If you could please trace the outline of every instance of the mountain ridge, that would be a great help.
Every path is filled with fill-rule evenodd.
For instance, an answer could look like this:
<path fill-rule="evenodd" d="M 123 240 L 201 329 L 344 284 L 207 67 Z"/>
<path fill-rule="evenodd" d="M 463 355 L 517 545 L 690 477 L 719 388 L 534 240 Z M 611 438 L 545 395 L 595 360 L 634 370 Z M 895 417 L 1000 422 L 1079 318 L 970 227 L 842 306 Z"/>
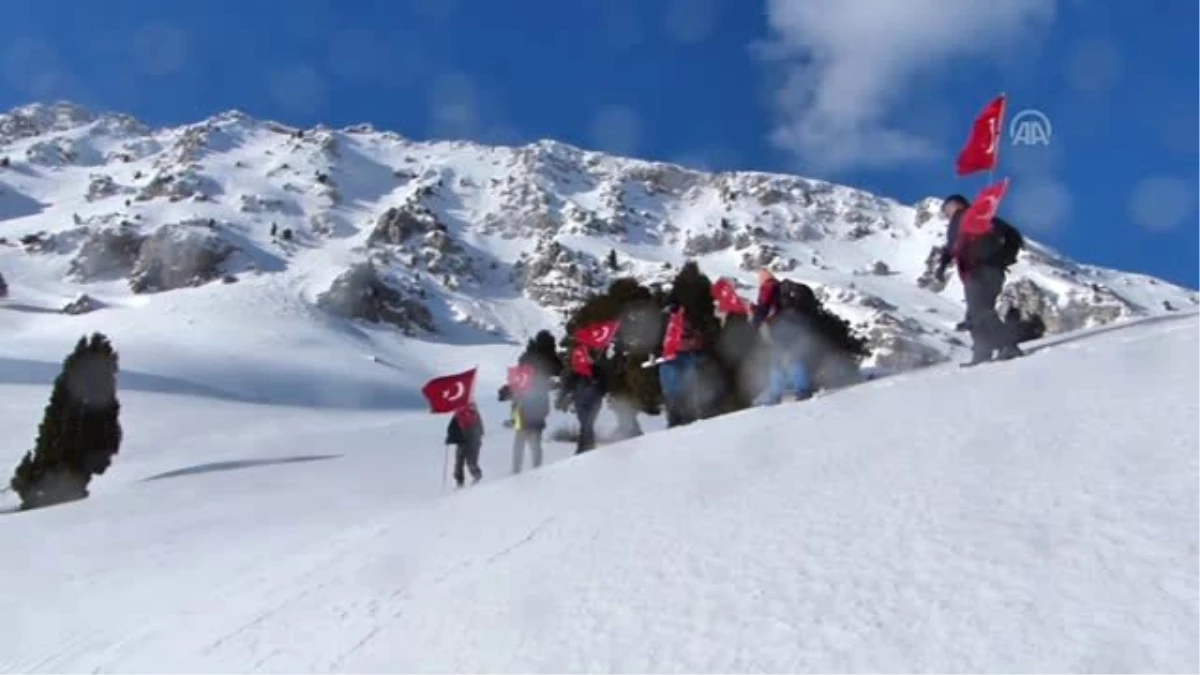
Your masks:
<path fill-rule="evenodd" d="M 539 328 L 558 329 L 570 308 L 622 275 L 665 285 L 686 259 L 696 259 L 708 275 L 730 277 L 747 295 L 752 293 L 752 271 L 764 266 L 811 284 L 820 297 L 870 339 L 874 353 L 870 364 L 900 370 L 943 361 L 963 351 L 961 292 L 955 279 L 943 287 L 932 280 L 930 263 L 945 229 L 933 197 L 910 206 L 854 188 L 795 175 L 753 171 L 708 173 L 662 162 L 616 157 L 545 138 L 523 146 L 491 146 L 463 140 L 414 140 L 364 124 L 303 129 L 229 110 L 192 124 L 153 129 L 125 113 L 98 113 L 73 103 L 28 104 L 0 116 L 0 252 L 0 274 L 8 275 L 10 303 L 23 299 L 48 311 L 114 311 L 139 306 L 149 296 L 237 286 L 245 296 L 252 287 L 276 299 L 256 298 L 255 307 L 298 302 L 338 317 L 395 325 L 404 339 L 521 342 Z M 1011 275 L 1001 305 L 1043 317 L 1051 333 L 1196 307 L 1196 292 L 1144 275 L 1081 264 L 1031 239 Z"/>

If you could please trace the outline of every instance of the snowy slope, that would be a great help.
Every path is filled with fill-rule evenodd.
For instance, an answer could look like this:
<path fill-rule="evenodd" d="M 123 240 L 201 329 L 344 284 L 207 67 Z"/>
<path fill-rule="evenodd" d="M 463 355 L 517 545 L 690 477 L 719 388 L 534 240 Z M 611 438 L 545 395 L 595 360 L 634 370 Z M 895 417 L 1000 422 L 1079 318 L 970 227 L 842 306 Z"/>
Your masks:
<path fill-rule="evenodd" d="M 0 300 L 0 326 L 7 356 L 45 361 L 61 359 L 61 346 L 46 339 L 104 327 L 133 366 L 158 367 L 145 361 L 168 345 L 189 354 L 198 371 L 174 374 L 197 386 L 214 387 L 230 372 L 243 372 L 247 389 L 263 378 L 292 379 L 288 402 L 326 402 L 345 396 L 356 404 L 393 405 L 412 400 L 413 389 L 391 391 L 396 375 L 358 362 L 365 354 L 382 353 L 413 383 L 443 368 L 488 362 L 495 348 L 520 344 L 539 329 L 560 327 L 564 312 L 615 277 L 631 274 L 647 282 L 668 281 L 684 260 L 694 256 L 710 276 L 731 276 L 750 297 L 754 270 L 764 264 L 815 286 L 831 305 L 871 337 L 874 364 L 903 370 L 963 353 L 963 336 L 952 329 L 964 313 L 957 280 L 941 291 L 921 280 L 931 248 L 943 237 L 944 225 L 929 199 L 913 208 L 854 189 L 794 176 L 753 173 L 706 174 L 671 165 L 607 156 L 547 140 L 522 147 L 494 147 L 462 142 L 418 142 L 365 127 L 299 130 L 231 111 L 185 127 L 153 130 L 126 115 L 100 114 L 66 103 L 29 105 L 0 116 L 0 273 L 7 281 L 10 297 Z M 1052 332 L 1195 308 L 1198 294 L 1145 276 L 1080 265 L 1034 243 L 1015 269 L 1008 293 L 1022 312 L 1043 314 Z M 401 312 L 373 325 L 343 320 L 319 299 L 345 272 L 367 260 Z M 83 317 L 58 313 L 83 292 L 97 308 Z M 237 350 L 240 344 L 271 344 L 274 363 Z M 327 372 L 344 382 L 329 392 L 316 391 Z M 608 253 L 615 252 L 619 269 L 606 267 Z"/>
<path fill-rule="evenodd" d="M 1084 334 L 1016 361 L 963 370 L 949 364 L 880 380 L 802 404 L 748 411 L 618 444 L 566 462 L 559 446 L 543 470 L 440 497 L 440 419 L 414 413 L 263 405 L 185 387 L 150 368 L 161 360 L 191 371 L 191 350 L 141 357 L 148 374 L 123 377 L 122 414 L 129 440 L 87 501 L 0 519 L 0 671 L 45 672 L 743 671 L 1196 672 L 1198 662 L 1198 327 L 1195 314 Z M 48 387 L 13 382 L 35 365 L 8 359 L 0 368 L 0 425 L 30 439 Z M 508 435 L 493 424 L 484 449 L 485 473 L 497 477 L 507 462 Z M 241 386 L 232 366 L 207 378 L 229 392 Z M 358 371 L 337 363 L 325 372 L 336 382 L 351 382 Z M 184 318 L 201 305 L 163 305 Z M 15 462 L 18 448 L 7 441 L 0 459 Z M 483 400 L 488 420 L 503 414 L 494 401 Z"/>

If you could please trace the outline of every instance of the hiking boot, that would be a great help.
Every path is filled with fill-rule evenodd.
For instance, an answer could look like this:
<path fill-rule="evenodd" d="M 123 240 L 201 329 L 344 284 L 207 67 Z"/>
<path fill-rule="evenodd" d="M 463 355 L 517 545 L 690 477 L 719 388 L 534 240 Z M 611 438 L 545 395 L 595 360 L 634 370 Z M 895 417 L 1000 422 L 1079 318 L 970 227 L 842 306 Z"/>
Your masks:
<path fill-rule="evenodd" d="M 1026 355 L 1020 348 L 1015 345 L 1011 346 L 1005 347 L 1000 350 L 997 356 L 997 360 L 1006 361 L 1018 357 Z"/>

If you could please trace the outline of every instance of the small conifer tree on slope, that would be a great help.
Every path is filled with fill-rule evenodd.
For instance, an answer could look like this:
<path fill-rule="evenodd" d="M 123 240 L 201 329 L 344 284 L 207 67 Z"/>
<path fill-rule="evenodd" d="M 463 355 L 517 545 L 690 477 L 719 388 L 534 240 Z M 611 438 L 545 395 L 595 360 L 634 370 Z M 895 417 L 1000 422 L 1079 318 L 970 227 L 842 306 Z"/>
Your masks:
<path fill-rule="evenodd" d="M 119 449 L 123 434 L 118 419 L 120 406 L 117 397 L 118 356 L 108 339 L 99 332 L 89 338 L 81 338 L 72 353 L 65 359 L 62 372 L 57 377 L 39 429 L 34 450 L 26 454 L 16 470 L 11 482 L 12 489 L 21 497 L 21 509 L 32 509 L 86 498 L 91 477 L 105 473 Z"/>

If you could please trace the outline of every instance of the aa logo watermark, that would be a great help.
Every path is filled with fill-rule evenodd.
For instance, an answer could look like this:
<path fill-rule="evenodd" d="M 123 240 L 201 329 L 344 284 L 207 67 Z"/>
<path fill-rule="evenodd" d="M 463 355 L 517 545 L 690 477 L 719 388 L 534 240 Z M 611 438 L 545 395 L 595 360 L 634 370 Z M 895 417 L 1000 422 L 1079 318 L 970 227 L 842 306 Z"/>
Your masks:
<path fill-rule="evenodd" d="M 1008 130 L 1012 145 L 1043 146 L 1049 146 L 1052 133 L 1052 126 L 1048 116 L 1036 109 L 1022 109 L 1011 118 Z"/>

